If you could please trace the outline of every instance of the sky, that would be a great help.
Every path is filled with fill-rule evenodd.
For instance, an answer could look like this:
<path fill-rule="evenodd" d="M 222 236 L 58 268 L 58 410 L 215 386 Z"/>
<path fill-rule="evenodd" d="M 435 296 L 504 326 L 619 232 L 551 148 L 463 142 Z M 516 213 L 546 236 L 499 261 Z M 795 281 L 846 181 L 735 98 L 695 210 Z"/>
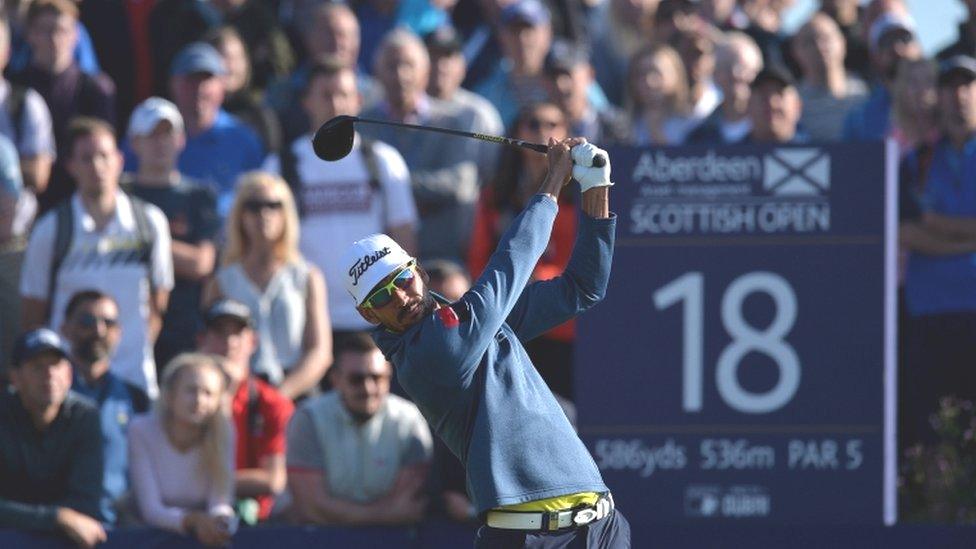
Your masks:
<path fill-rule="evenodd" d="M 932 55 L 944 46 L 954 42 L 956 38 L 958 23 L 967 17 L 965 8 L 960 0 L 907 0 L 907 4 L 917 24 L 919 37 L 926 55 Z M 794 6 L 787 15 L 784 21 L 785 30 L 791 33 L 804 22 L 819 5 L 819 0 L 797 0 Z"/>

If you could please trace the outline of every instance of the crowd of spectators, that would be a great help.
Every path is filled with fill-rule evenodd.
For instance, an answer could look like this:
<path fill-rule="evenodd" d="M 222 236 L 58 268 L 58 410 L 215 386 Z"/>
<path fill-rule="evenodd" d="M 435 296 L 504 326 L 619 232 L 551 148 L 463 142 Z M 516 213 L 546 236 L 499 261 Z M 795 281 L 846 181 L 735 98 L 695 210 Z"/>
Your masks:
<path fill-rule="evenodd" d="M 145 0 L 25 0 L 6 5 L 0 18 L 0 502 L 0 526 L 60 532 L 85 547 L 104 539 L 109 526 L 141 524 L 191 535 L 207 545 L 224 544 L 240 523 L 397 524 L 416 522 L 433 509 L 465 522 L 472 519 L 459 462 L 434 440 L 418 409 L 403 394 L 342 285 L 338 258 L 350 241 L 383 231 L 426 265 L 432 287 L 456 300 L 483 268 L 496 242 L 546 173 L 544 156 L 435 133 L 413 133 L 378 125 L 358 125 L 351 154 L 330 165 L 314 156 L 310 136 L 320 124 L 340 114 L 541 141 L 581 135 L 601 145 L 780 144 L 893 139 L 900 155 L 901 445 L 930 441 L 926 420 L 944 394 L 976 399 L 976 261 L 976 2 L 954 43 L 930 60 L 923 56 L 913 20 L 903 0 L 820 0 L 817 11 L 791 36 L 781 28 L 790 0 Z M 569 322 L 532 341 L 527 350 L 572 419 L 574 326 Z M 560 274 L 573 246 L 579 196 L 562 196 L 550 246 L 534 271 L 539 280 Z"/>

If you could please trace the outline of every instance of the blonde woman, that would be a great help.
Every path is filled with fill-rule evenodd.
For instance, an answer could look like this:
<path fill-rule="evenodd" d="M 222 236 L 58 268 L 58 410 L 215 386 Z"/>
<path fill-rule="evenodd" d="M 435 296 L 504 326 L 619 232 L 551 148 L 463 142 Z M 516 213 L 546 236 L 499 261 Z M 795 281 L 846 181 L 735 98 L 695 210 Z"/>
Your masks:
<path fill-rule="evenodd" d="M 233 491 L 234 449 L 233 433 L 227 409 L 227 380 L 216 358 L 209 355 L 185 353 L 174 358 L 165 368 L 161 384 L 161 394 L 154 412 L 132 419 L 128 432 L 132 486 L 139 513 L 149 526 L 192 535 L 204 545 L 226 545 L 237 525 L 231 504 Z"/>
<path fill-rule="evenodd" d="M 227 221 L 227 243 L 220 267 L 205 292 L 204 301 L 206 305 L 224 296 L 248 305 L 254 322 L 259 344 L 251 360 L 251 371 L 278 387 L 283 396 L 294 399 L 316 387 L 332 361 L 330 321 L 327 314 L 325 282 L 321 272 L 302 258 L 298 250 L 299 222 L 293 197 L 286 183 L 278 176 L 264 172 L 250 172 L 243 175 L 238 185 L 236 197 Z"/>
<path fill-rule="evenodd" d="M 655 44 L 641 49 L 632 57 L 628 72 L 627 99 L 628 110 L 633 122 L 633 142 L 637 145 L 657 145 L 678 144 L 682 142 L 688 129 L 686 118 L 691 111 L 689 86 L 683 63 L 677 52 L 667 45 Z"/>

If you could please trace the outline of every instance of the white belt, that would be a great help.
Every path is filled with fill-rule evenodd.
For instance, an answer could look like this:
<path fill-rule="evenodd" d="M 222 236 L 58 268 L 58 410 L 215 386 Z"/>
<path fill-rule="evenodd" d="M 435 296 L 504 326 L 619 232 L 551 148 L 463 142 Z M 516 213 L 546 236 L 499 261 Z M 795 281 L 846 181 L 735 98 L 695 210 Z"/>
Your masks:
<path fill-rule="evenodd" d="M 486 522 L 488 527 L 503 529 L 550 531 L 566 528 L 583 526 L 608 516 L 614 507 L 613 501 L 610 494 L 605 494 L 593 505 L 568 510 L 554 511 L 488 511 Z"/>

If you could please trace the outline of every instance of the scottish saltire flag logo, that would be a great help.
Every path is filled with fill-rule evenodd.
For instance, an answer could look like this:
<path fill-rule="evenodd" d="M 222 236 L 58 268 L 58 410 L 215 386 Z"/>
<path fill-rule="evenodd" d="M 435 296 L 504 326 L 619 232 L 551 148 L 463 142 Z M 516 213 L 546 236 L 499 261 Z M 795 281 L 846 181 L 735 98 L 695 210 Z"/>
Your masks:
<path fill-rule="evenodd" d="M 790 149 L 777 149 L 764 157 L 763 189 L 774 195 L 801 196 L 815 196 L 827 194 L 830 188 L 830 155 L 818 148 L 792 148 Z"/>

